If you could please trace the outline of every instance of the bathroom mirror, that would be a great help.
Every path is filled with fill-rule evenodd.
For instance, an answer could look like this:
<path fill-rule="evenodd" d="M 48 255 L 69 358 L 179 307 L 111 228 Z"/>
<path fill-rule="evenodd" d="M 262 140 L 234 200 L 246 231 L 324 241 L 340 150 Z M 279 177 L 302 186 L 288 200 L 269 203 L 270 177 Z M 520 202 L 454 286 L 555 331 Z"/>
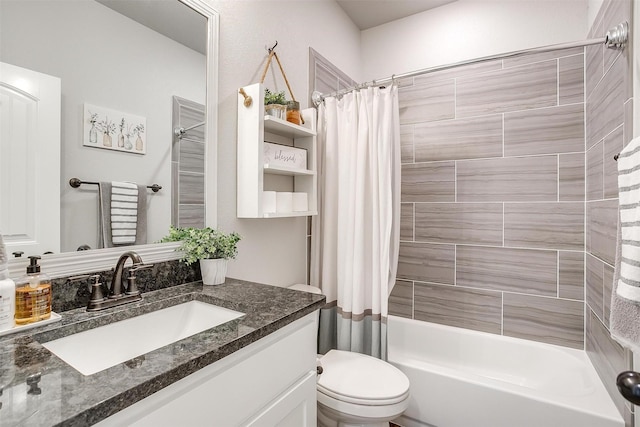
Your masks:
<path fill-rule="evenodd" d="M 148 185 L 156 183 L 164 187 L 157 193 L 148 190 L 148 242 L 157 242 L 168 230 L 173 209 L 171 193 L 173 185 L 171 156 L 173 136 L 172 112 L 174 96 L 205 105 L 205 124 L 201 130 L 204 135 L 205 176 L 204 199 L 206 203 L 206 225 L 216 226 L 216 165 L 218 13 L 202 0 L 78 0 L 41 1 L 2 0 L 0 4 L 0 61 L 60 78 L 62 86 L 60 175 L 48 177 L 60 183 L 60 249 L 42 259 L 51 274 L 69 274 L 109 267 L 126 247 L 75 251 L 82 243 L 97 248 L 98 195 L 97 186 L 86 185 L 71 189 L 68 182 L 73 177 L 86 181 L 131 181 Z M 86 109 L 95 108 L 146 118 L 144 154 L 84 146 Z M 150 244 L 135 247 L 146 263 L 175 258 L 175 244 Z M 23 259 L 11 259 L 10 273 L 22 271 Z M 115 142 L 119 124 L 112 120 Z M 159 63 L 157 51 L 162 51 L 165 64 Z M 36 173 L 46 174 L 46 166 Z M 186 38 L 194 28 L 197 34 Z"/>

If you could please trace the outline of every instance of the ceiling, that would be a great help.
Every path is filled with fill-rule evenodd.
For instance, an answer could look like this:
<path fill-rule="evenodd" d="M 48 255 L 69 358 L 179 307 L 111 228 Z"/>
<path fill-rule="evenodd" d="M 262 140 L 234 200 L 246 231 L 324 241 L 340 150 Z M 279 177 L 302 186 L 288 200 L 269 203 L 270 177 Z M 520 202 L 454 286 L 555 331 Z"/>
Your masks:
<path fill-rule="evenodd" d="M 206 38 L 202 36 L 206 31 L 206 18 L 177 1 L 161 0 L 138 0 L 134 2 L 127 2 L 120 0 L 96 0 L 104 5 L 199 52 L 204 54 L 206 50 Z M 336 0 L 341 7 L 360 30 L 366 29 L 422 12 L 453 2 L 458 0 Z"/>
<path fill-rule="evenodd" d="M 341 7 L 358 27 L 361 30 L 363 30 L 435 8 L 455 1 L 457 0 L 336 0 Z"/>
<path fill-rule="evenodd" d="M 178 1 L 156 0 L 138 0 L 129 2 L 120 0 L 95 0 L 125 16 L 198 52 L 206 54 L 207 19 L 202 15 Z"/>

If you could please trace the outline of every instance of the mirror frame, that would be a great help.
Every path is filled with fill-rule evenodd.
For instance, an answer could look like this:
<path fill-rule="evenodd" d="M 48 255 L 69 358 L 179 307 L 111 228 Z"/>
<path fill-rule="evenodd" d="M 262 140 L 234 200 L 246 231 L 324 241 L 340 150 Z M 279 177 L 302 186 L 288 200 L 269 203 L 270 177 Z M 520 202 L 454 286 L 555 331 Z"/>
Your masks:
<path fill-rule="evenodd" d="M 201 14 L 207 19 L 207 49 L 206 80 L 205 179 L 206 226 L 217 227 L 217 129 L 218 91 L 219 13 L 209 5 L 206 0 L 179 0 L 180 2 Z M 44 271 L 52 278 L 62 277 L 109 269 L 113 267 L 121 254 L 127 250 L 134 250 L 141 256 L 145 263 L 154 263 L 179 259 L 182 253 L 175 251 L 181 243 L 157 243 L 143 245 L 108 248 L 48 255 L 42 258 L 40 263 Z M 11 278 L 17 278 L 23 275 L 28 262 L 27 258 L 12 258 L 9 263 L 9 273 Z"/>

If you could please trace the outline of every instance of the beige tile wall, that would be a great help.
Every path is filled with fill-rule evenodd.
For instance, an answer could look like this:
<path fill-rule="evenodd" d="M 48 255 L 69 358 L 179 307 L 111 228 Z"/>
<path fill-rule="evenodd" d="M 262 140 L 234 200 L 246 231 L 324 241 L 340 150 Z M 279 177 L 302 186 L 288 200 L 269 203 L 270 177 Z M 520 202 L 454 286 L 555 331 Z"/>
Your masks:
<path fill-rule="evenodd" d="M 400 90 L 400 118 L 402 126 L 402 187 L 401 244 L 397 283 L 390 300 L 390 313 L 422 320 L 584 349 L 585 150 L 584 97 L 584 50 L 579 48 L 475 65 L 403 81 Z M 596 212 L 606 216 L 605 208 Z"/>

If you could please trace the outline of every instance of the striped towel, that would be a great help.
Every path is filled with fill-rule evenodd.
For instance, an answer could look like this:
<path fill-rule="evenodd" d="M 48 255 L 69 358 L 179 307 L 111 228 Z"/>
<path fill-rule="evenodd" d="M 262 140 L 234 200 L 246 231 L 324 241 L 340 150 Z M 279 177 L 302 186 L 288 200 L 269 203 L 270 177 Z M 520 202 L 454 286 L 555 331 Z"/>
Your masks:
<path fill-rule="evenodd" d="M 130 244 L 134 244 L 136 240 L 136 233 L 138 218 L 138 187 L 136 183 L 122 182 L 112 182 L 111 195 L 111 210 L 110 214 L 111 220 L 111 231 L 112 243 L 115 245 Z"/>
<path fill-rule="evenodd" d="M 635 138 L 623 149 L 618 158 L 618 177 L 621 238 L 619 242 L 621 259 L 619 277 L 616 291 L 618 296 L 640 304 L 640 138 Z"/>

